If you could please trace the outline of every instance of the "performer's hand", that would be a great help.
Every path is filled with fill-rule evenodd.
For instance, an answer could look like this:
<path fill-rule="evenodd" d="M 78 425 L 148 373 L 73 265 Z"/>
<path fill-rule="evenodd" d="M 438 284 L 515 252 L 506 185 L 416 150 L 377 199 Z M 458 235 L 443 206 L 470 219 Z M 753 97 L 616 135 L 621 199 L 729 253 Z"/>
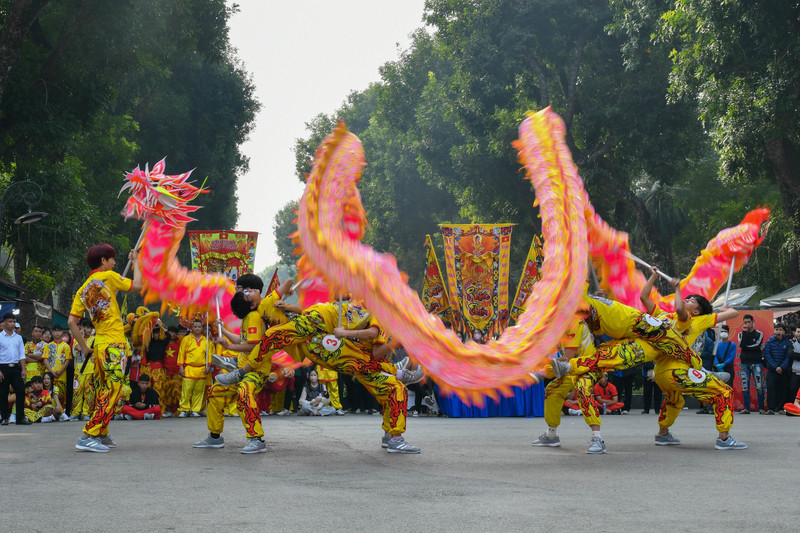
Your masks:
<path fill-rule="evenodd" d="M 655 380 L 654 379 L 654 371 L 655 370 L 651 369 L 647 371 L 647 379 L 651 381 Z"/>
<path fill-rule="evenodd" d="M 181 377 L 185 377 L 185 371 L 184 367 L 179 367 L 179 373 Z"/>
<path fill-rule="evenodd" d="M 209 374 L 211 372 L 211 368 L 210 365 L 206 365 L 205 367 L 204 374 Z"/>
<path fill-rule="evenodd" d="M 138 257 L 138 253 L 139 253 L 137 249 L 133 249 L 131 250 L 130 251 L 128 257 L 130 260 L 134 260 Z"/>
<path fill-rule="evenodd" d="M 273 304 L 275 308 L 283 310 L 285 310 L 288 308 L 288 304 L 284 301 L 282 300 L 278 300 Z"/>
<path fill-rule="evenodd" d="M 681 279 L 675 278 L 671 278 L 669 281 L 669 285 L 673 287 L 675 289 L 679 288 Z"/>
<path fill-rule="evenodd" d="M 346 329 L 341 327 L 334 328 L 333 335 L 337 337 L 337 338 L 341 338 L 346 337 L 349 330 Z"/>
<path fill-rule="evenodd" d="M 650 269 L 651 277 L 658 277 L 659 275 L 657 266 L 651 266 Z"/>

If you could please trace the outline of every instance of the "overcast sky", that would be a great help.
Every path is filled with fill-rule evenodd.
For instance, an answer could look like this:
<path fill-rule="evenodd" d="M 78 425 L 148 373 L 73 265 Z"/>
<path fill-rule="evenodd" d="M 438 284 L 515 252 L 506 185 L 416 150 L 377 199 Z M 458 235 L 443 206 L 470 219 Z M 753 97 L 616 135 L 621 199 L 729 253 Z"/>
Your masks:
<path fill-rule="evenodd" d="M 300 199 L 303 185 L 294 177 L 294 141 L 309 135 L 304 124 L 320 113 L 330 114 L 340 107 L 350 92 L 364 90 L 371 82 L 380 81 L 378 69 L 382 64 L 399 58 L 399 52 L 409 47 L 409 34 L 422 25 L 424 0 L 235 0 L 241 10 L 230 19 L 230 40 L 254 81 L 257 98 L 262 106 L 249 141 L 240 148 L 250 159 L 250 171 L 239 179 L 239 230 L 260 232 L 254 271 L 259 272 L 278 260 L 273 229 L 275 215 L 288 201 Z"/>

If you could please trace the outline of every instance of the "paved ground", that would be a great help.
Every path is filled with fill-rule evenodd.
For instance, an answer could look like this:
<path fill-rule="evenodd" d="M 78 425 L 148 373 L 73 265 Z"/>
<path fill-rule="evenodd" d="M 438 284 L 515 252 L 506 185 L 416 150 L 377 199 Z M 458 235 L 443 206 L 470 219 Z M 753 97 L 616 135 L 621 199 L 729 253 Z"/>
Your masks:
<path fill-rule="evenodd" d="M 113 422 L 112 433 L 119 446 L 107 454 L 78 452 L 73 448 L 81 426 L 77 423 L 0 427 L 0 469 L 3 481 L 0 521 L 2 531 L 256 531 L 596 531 L 797 531 L 800 527 L 798 496 L 800 417 L 737 415 L 733 435 L 751 445 L 749 450 L 732 452 L 714 451 L 714 418 L 684 410 L 673 431 L 684 443 L 675 447 L 654 447 L 655 415 L 608 416 L 602 430 L 610 453 L 598 457 L 585 454 L 589 432 L 579 417 L 565 417 L 560 432 L 562 448 L 533 448 L 529 443 L 545 428 L 543 419 L 506 418 L 480 419 L 411 418 L 407 440 L 424 448 L 420 455 L 387 454 L 380 446 L 380 417 L 363 415 L 323 418 L 265 417 L 269 453 L 248 456 L 238 453 L 245 440 L 239 419 L 227 418 L 227 447 L 221 450 L 193 450 L 190 444 L 206 435 L 205 419 L 174 419 L 145 422 Z"/>

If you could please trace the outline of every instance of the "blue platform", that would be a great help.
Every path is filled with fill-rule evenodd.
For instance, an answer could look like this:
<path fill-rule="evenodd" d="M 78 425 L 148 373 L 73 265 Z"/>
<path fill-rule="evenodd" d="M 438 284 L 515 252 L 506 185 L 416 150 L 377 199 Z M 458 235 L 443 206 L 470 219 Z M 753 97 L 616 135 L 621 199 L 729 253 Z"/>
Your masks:
<path fill-rule="evenodd" d="M 523 388 L 519 387 L 513 387 L 515 394 L 510 397 L 502 397 L 497 401 L 487 397 L 483 407 L 478 407 L 465 404 L 456 396 L 446 396 L 439 394 L 439 409 L 449 417 L 456 418 L 518 417 L 539 417 L 544 415 L 544 383 Z"/>

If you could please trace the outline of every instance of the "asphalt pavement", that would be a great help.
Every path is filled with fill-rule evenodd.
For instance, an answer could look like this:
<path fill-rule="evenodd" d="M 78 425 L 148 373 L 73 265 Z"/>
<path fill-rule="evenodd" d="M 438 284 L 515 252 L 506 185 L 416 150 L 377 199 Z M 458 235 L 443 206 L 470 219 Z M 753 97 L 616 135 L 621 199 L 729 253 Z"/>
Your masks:
<path fill-rule="evenodd" d="M 672 429 L 681 446 L 655 447 L 656 415 L 604 416 L 602 431 L 609 452 L 604 455 L 586 455 L 590 433 L 580 417 L 564 417 L 560 430 L 561 448 L 535 448 L 529 444 L 546 428 L 543 418 L 452 419 L 433 417 L 409 418 L 406 439 L 423 449 L 420 455 L 389 454 L 380 447 L 380 415 L 349 415 L 341 417 L 264 417 L 267 454 L 240 455 L 246 439 L 239 418 L 226 418 L 225 449 L 193 449 L 190 444 L 208 435 L 204 418 L 112 422 L 111 433 L 119 446 L 106 454 L 79 452 L 73 447 L 83 424 L 75 422 L 0 427 L 0 470 L 4 486 L 0 498 L 1 531 L 67 531 L 96 532 L 191 531 L 376 531 L 474 532 L 489 531 L 747 531 L 800 531 L 800 504 L 796 493 L 800 470 L 800 417 L 737 415 L 732 434 L 751 446 L 744 451 L 715 451 L 714 417 L 685 410 Z"/>

